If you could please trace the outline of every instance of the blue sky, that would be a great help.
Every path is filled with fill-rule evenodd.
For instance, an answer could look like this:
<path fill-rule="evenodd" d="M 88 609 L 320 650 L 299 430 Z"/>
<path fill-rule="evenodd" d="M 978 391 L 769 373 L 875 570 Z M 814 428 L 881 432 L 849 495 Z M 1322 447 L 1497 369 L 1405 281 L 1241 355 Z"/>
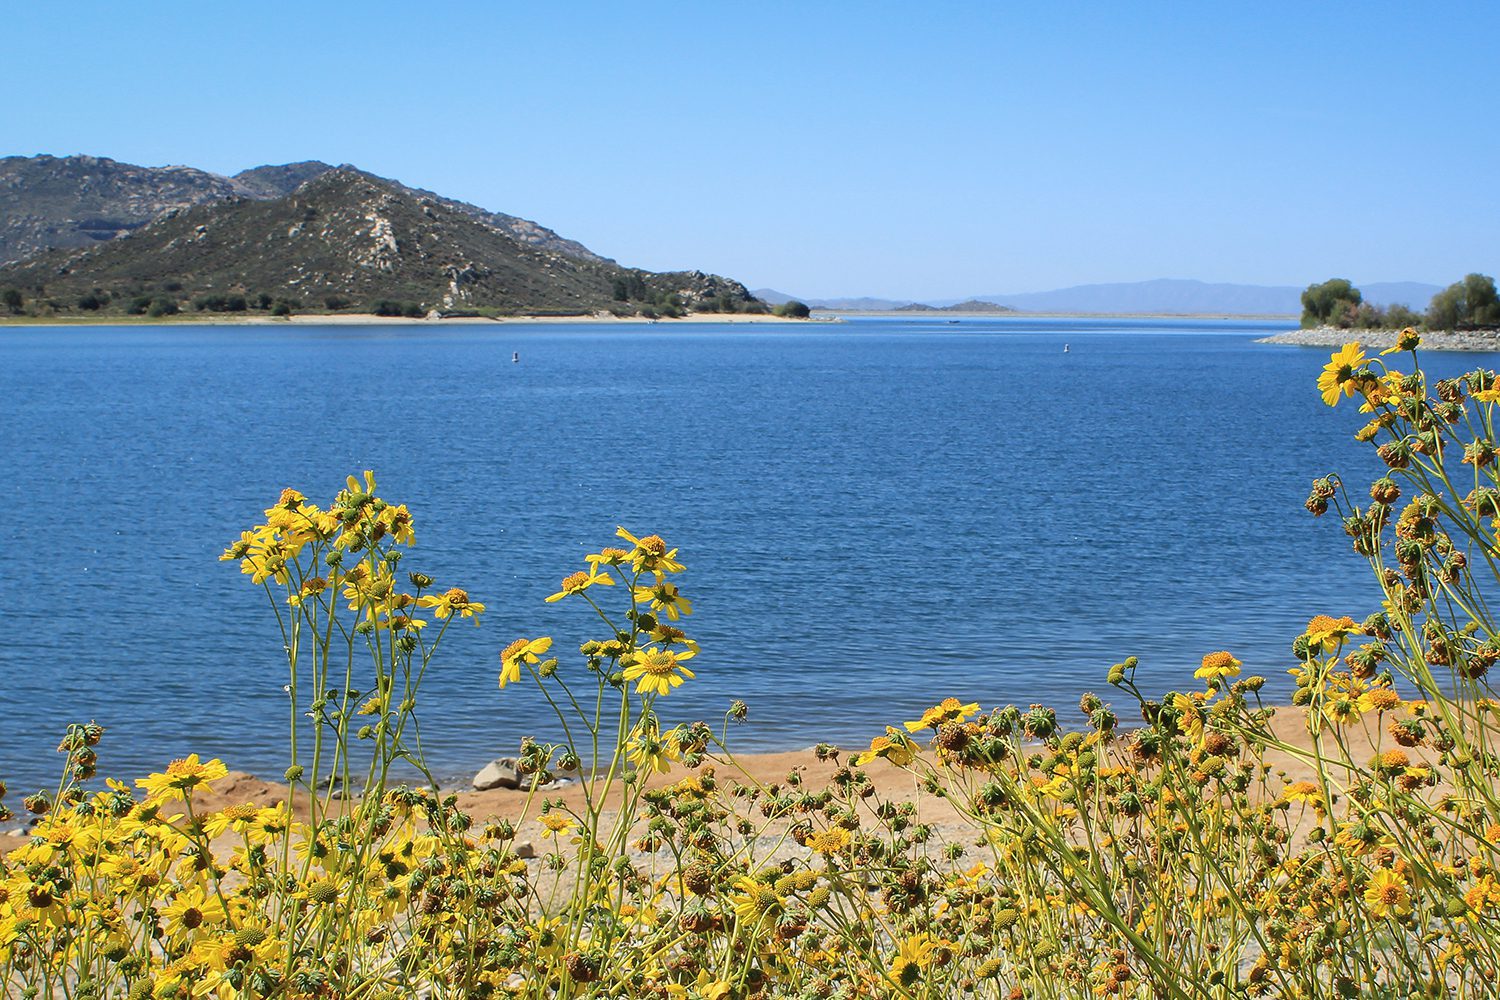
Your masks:
<path fill-rule="evenodd" d="M 143 164 L 185 163 L 223 172 L 304 158 L 340 162 L 538 221 L 624 263 L 656 269 L 698 267 L 810 297 L 853 294 L 932 298 L 1164 277 L 1293 285 L 1322 279 L 1451 281 L 1472 270 L 1499 271 L 1496 100 L 1500 92 L 1500 5 L 1488 3 L 753 3 L 220 3 L 21 2 L 7 10 L 0 69 L 0 155 L 85 152 Z"/>

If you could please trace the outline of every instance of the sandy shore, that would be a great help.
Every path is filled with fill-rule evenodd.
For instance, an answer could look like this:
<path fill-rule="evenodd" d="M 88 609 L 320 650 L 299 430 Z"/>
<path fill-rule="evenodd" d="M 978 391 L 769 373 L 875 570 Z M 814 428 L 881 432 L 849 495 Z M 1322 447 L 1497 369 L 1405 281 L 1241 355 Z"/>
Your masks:
<path fill-rule="evenodd" d="M 699 323 L 730 324 L 777 324 L 834 323 L 856 318 L 939 319 L 1062 319 L 1099 320 L 1124 319 L 1199 320 L 1290 320 L 1286 315 L 1240 315 L 1220 313 L 1182 314 L 1148 313 L 1060 313 L 836 310 L 814 309 L 809 319 L 793 319 L 767 314 L 729 313 L 697 313 L 681 318 L 648 319 L 640 316 L 619 317 L 607 312 L 579 316 L 525 315 L 496 317 L 458 316 L 439 319 L 380 316 L 360 313 L 299 314 L 288 317 L 274 317 L 264 314 L 188 313 L 170 317 L 151 318 L 142 316 L 62 316 L 42 318 L 0 316 L 0 328 L 13 327 L 89 326 L 266 325 L 313 326 L 416 325 L 420 326 L 526 324 L 677 325 Z M 1266 342 L 1288 343 L 1299 342 L 1267 338 Z M 1314 331 L 1292 331 L 1292 335 L 1310 334 Z"/>
<path fill-rule="evenodd" d="M 342 312 L 329 314 L 300 314 L 284 317 L 245 313 L 195 313 L 156 318 L 132 316 L 0 317 L 0 327 L 27 328 L 66 326 L 313 326 L 414 325 L 418 326 L 552 324 L 649 325 L 678 325 L 700 323 L 729 324 L 795 324 L 813 322 L 838 322 L 835 317 L 816 317 L 812 319 L 795 319 L 766 314 L 736 313 L 697 313 L 681 318 L 648 319 L 640 316 L 621 317 L 606 312 L 577 316 L 458 316 L 443 318 L 413 318 Z"/>
<path fill-rule="evenodd" d="M 1355 330 L 1330 327 L 1317 328 L 1292 330 L 1256 340 L 1260 343 L 1329 348 L 1335 348 L 1349 342 L 1357 342 L 1369 349 L 1384 349 L 1394 346 L 1400 330 Z M 1491 352 L 1500 351 L 1500 330 L 1477 330 L 1473 331 L 1437 331 L 1422 333 L 1420 350 Z"/>
<path fill-rule="evenodd" d="M 846 751 L 841 761 L 820 761 L 811 748 L 795 751 L 737 756 L 734 765 L 716 764 L 716 775 L 720 780 L 756 783 L 763 785 L 784 784 L 790 772 L 799 770 L 804 788 L 815 790 L 828 786 L 839 766 L 844 766 L 855 751 Z M 287 786 L 234 771 L 208 795 L 194 799 L 203 812 L 245 802 L 268 805 L 288 799 Z M 528 800 L 525 792 L 501 789 L 479 792 L 454 788 L 445 790 L 457 793 L 459 806 L 479 822 L 489 818 L 519 820 Z M 918 790 L 913 775 L 877 760 L 866 769 L 882 799 L 907 802 L 917 798 Z M 968 824 L 948 800 L 925 794 L 921 796 L 921 821 L 931 824 L 948 837 L 962 837 Z M 1312 745 L 1302 709 L 1282 708 L 1270 727 L 1278 739 L 1296 749 L 1308 753 Z M 584 800 L 583 787 L 577 782 L 539 793 L 532 807 L 532 818 L 521 828 L 518 840 L 541 844 L 541 829 L 535 818 L 542 797 L 560 799 L 570 807 L 581 808 Z M 1314 772 L 1296 753 L 1267 753 L 1266 763 L 1286 774 L 1286 781 L 1309 780 Z M 1382 728 L 1372 717 L 1364 736 L 1351 740 L 1352 758 L 1362 762 L 1375 750 Z M 655 775 L 647 784 L 656 788 L 675 781 L 689 773 L 679 767 L 667 776 Z M 0 834 L 0 854 L 24 843 L 22 835 Z"/>

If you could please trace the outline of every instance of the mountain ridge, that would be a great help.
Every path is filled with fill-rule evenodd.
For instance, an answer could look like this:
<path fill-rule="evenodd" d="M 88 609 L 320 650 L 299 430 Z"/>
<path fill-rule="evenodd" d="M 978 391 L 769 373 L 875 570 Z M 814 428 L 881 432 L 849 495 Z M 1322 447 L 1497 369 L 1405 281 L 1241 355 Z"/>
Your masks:
<path fill-rule="evenodd" d="M 0 268 L 0 288 L 13 287 L 51 310 L 142 311 L 147 301 L 169 313 L 188 306 L 211 311 L 239 311 L 278 303 L 286 309 L 399 308 L 407 312 L 489 310 L 500 314 L 676 311 L 711 308 L 726 311 L 763 308 L 738 281 L 694 271 L 656 273 L 622 267 L 596 255 L 585 258 L 566 253 L 526 232 L 515 236 L 474 215 L 473 207 L 347 166 L 318 171 L 282 198 L 263 199 L 237 194 L 170 210 L 121 238 L 94 241 L 91 246 L 47 249 Z"/>
<path fill-rule="evenodd" d="M 0 157 L 0 264 L 13 263 L 46 249 L 86 247 L 132 233 L 170 210 L 237 198 L 268 201 L 288 196 L 301 185 L 334 169 L 359 169 L 347 164 L 337 167 L 317 160 L 253 167 L 228 176 L 183 165 L 147 167 L 85 154 L 60 157 L 45 155 Z M 448 198 L 381 177 L 421 196 L 437 199 L 523 242 L 554 252 L 596 262 L 610 261 L 582 245 L 530 220 Z"/>
<path fill-rule="evenodd" d="M 910 299 L 858 298 L 800 298 L 768 288 L 754 289 L 755 296 L 774 305 L 795 297 L 813 308 L 836 311 L 923 311 L 922 307 L 948 310 L 967 301 L 990 303 L 1023 312 L 1054 313 L 1103 313 L 1271 315 L 1300 315 L 1300 297 L 1304 287 L 1205 282 L 1193 279 L 1154 279 L 1138 282 L 1084 284 L 1040 292 L 1011 294 L 995 293 L 919 302 Z M 1374 282 L 1360 286 L 1366 301 L 1379 306 L 1401 303 L 1420 310 L 1441 287 L 1418 282 Z"/>

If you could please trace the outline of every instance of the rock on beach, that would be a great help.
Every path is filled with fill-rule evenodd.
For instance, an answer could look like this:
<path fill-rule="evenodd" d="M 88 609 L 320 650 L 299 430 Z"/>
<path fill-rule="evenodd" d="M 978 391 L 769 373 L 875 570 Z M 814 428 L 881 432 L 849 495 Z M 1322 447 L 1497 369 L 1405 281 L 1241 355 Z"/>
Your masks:
<path fill-rule="evenodd" d="M 1336 348 L 1346 343 L 1356 341 L 1367 348 L 1382 349 L 1394 346 L 1400 331 L 1395 329 L 1373 330 L 1364 329 L 1358 330 L 1323 326 L 1314 328 L 1293 330 L 1258 339 L 1257 343 Z M 1500 352 L 1500 330 L 1482 330 L 1436 331 L 1421 333 L 1421 350 L 1488 352 Z"/>

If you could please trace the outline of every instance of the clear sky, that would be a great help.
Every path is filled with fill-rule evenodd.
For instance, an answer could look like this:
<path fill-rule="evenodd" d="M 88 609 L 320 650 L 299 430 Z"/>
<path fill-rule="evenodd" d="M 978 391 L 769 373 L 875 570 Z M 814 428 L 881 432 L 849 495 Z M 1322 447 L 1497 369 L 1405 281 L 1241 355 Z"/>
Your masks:
<path fill-rule="evenodd" d="M 936 298 L 1160 277 L 1298 285 L 1329 277 L 1447 283 L 1472 270 L 1500 271 L 1500 133 L 1495 119 L 1500 87 L 1500 3 L 1027 2 L 921 3 L 320 2 L 18 2 L 8 7 L 0 33 L 0 155 L 85 152 L 146 165 L 185 163 L 228 174 L 250 166 L 311 158 L 346 163 L 488 207 L 534 219 L 623 263 L 655 269 L 697 267 L 808 297 L 847 295 Z"/>

